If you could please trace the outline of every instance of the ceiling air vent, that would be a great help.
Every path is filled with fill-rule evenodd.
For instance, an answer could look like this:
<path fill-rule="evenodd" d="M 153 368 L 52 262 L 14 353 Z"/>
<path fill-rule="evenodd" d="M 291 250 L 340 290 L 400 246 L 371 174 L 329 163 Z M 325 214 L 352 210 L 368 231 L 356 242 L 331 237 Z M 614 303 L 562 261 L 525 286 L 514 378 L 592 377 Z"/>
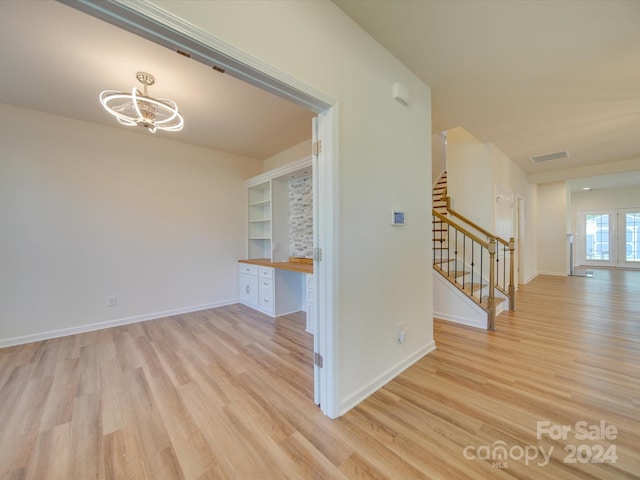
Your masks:
<path fill-rule="evenodd" d="M 553 160 L 568 158 L 569 156 L 569 150 L 564 150 L 566 151 L 561 151 L 545 154 L 533 156 L 529 157 L 533 163 L 538 163 Z"/>

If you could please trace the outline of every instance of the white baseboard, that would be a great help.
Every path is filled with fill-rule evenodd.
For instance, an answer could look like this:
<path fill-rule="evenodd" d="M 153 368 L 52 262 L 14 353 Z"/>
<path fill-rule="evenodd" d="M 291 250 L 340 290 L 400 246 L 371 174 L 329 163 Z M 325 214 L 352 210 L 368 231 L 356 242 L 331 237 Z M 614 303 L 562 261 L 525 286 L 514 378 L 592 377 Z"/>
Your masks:
<path fill-rule="evenodd" d="M 433 315 L 436 318 L 449 321 L 455 323 L 478 328 L 487 330 L 487 315 L 485 311 L 484 313 L 485 319 L 465 317 L 439 312 L 434 311 Z"/>
<path fill-rule="evenodd" d="M 435 341 L 431 341 L 430 343 L 424 346 L 414 353 L 364 386 L 340 403 L 340 412 L 339 416 L 343 415 L 352 408 L 356 406 L 396 377 L 401 373 L 423 357 L 436 349 Z"/>
<path fill-rule="evenodd" d="M 524 286 L 533 280 L 538 276 L 538 273 L 535 273 L 523 281 Z"/>
<path fill-rule="evenodd" d="M 186 307 L 177 309 L 151 313 L 83 325 L 16 337 L 0 339 L 0 348 L 35 342 L 82 333 L 151 320 L 203 310 L 220 307 L 233 304 L 238 303 L 238 299 L 232 299 L 223 301 Z"/>
<path fill-rule="evenodd" d="M 537 273 L 539 274 L 538 275 L 560 276 L 568 276 L 568 273 L 566 272 L 557 272 L 545 271 L 541 271 Z"/>

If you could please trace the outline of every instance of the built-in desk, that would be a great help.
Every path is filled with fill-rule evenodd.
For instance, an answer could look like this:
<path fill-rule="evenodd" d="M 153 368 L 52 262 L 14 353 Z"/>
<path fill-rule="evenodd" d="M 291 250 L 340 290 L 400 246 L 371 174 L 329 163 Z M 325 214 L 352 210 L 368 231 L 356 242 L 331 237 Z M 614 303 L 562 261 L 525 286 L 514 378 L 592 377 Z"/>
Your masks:
<path fill-rule="evenodd" d="M 266 314 L 275 317 L 304 310 L 307 312 L 307 330 L 314 334 L 315 331 L 315 321 L 314 316 L 309 314 L 314 311 L 312 307 L 315 303 L 315 287 L 312 264 L 297 262 L 272 262 L 268 259 L 248 259 L 239 261 L 239 298 L 241 302 Z"/>
<path fill-rule="evenodd" d="M 313 263 L 304 263 L 296 261 L 282 262 L 273 262 L 266 258 L 261 258 L 259 259 L 253 259 L 239 260 L 240 263 L 244 263 L 266 267 L 270 267 L 278 269 L 287 270 L 309 274 L 313 274 Z"/>

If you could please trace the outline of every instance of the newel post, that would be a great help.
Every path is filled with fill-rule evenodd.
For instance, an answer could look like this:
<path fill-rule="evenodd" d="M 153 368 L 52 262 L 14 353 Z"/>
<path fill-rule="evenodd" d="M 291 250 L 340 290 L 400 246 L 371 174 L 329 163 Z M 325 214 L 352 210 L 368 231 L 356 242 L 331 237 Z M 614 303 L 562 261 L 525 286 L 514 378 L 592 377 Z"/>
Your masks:
<path fill-rule="evenodd" d="M 496 315 L 495 296 L 495 271 L 496 239 L 490 236 L 488 248 L 489 258 L 489 282 L 488 301 L 487 305 L 488 309 L 488 330 L 495 330 L 495 319 Z"/>
<path fill-rule="evenodd" d="M 515 240 L 512 236 L 509 241 L 510 259 L 510 282 L 508 287 L 509 297 L 509 307 L 510 311 L 515 311 L 515 287 L 514 283 L 515 265 Z"/>

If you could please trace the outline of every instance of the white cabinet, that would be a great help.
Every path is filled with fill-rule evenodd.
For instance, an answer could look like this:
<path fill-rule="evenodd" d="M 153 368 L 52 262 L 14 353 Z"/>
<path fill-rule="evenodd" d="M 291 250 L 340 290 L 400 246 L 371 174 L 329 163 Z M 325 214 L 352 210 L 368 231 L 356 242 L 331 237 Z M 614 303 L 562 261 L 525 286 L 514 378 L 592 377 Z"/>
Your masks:
<path fill-rule="evenodd" d="M 259 287 L 259 309 L 268 314 L 274 316 L 275 311 L 274 308 L 273 282 L 274 270 L 273 268 L 264 267 L 260 266 L 259 269 L 258 279 Z"/>
<path fill-rule="evenodd" d="M 302 307 L 302 284 L 299 272 L 279 269 L 240 262 L 239 267 L 239 301 L 248 306 L 255 308 L 268 315 L 275 317 L 300 311 Z"/>
<path fill-rule="evenodd" d="M 257 308 L 259 305 L 259 292 L 258 271 L 258 267 L 254 265 L 244 264 L 240 264 L 239 271 L 239 298 L 240 302 L 252 307 Z"/>

